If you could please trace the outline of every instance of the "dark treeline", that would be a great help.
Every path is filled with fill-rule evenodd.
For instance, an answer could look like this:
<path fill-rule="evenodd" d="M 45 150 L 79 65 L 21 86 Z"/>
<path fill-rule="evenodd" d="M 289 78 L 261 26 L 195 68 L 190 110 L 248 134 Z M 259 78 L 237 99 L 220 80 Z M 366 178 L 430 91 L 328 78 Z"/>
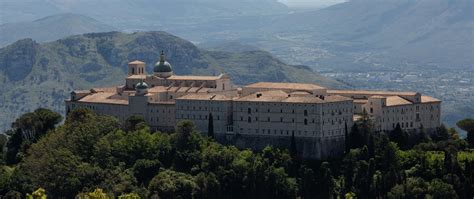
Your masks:
<path fill-rule="evenodd" d="M 471 143 L 473 124 L 472 120 L 462 120 L 458 125 L 470 134 L 466 140 L 460 139 L 455 129 L 438 128 L 435 132 L 427 133 L 422 127 L 416 132 L 406 132 L 397 127 L 393 132 L 377 133 L 373 131 L 371 121 L 366 117 L 352 127 L 346 127 L 346 154 L 342 157 L 322 162 L 300 159 L 293 139 L 289 150 L 267 147 L 261 151 L 240 150 L 234 147 L 221 145 L 213 140 L 212 120 L 208 136 L 202 136 L 191 121 L 180 121 L 172 134 L 152 132 L 140 117 L 132 117 L 120 124 L 115 118 L 96 114 L 86 109 L 72 111 L 62 125 L 62 116 L 47 109 L 39 109 L 17 119 L 10 130 L 0 137 L 0 196 L 6 198 L 40 197 L 46 195 L 51 198 L 212 198 L 473 198 L 474 154 Z"/>

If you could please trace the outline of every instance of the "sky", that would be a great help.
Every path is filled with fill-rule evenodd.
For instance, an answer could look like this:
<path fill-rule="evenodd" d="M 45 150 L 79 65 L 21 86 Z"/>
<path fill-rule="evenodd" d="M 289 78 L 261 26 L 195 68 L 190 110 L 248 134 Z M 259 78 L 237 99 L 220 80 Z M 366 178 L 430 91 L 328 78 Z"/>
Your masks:
<path fill-rule="evenodd" d="M 343 2 L 345 2 L 345 0 L 278 0 L 281 2 L 291 7 L 326 7 L 335 4 Z"/>

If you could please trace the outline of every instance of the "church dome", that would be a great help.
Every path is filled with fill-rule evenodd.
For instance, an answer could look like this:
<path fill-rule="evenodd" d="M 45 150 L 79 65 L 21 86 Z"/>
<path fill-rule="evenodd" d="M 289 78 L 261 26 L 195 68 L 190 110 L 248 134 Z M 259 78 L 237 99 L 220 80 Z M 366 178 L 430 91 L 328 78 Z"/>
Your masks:
<path fill-rule="evenodd" d="M 148 89 L 148 85 L 144 82 L 142 81 L 138 83 L 135 88 L 138 90 L 139 89 Z"/>
<path fill-rule="evenodd" d="M 172 68 L 171 64 L 166 61 L 165 58 L 165 57 L 163 50 L 160 56 L 160 61 L 158 61 L 155 65 L 154 69 L 152 70 L 156 73 L 168 73 L 172 72 Z"/>

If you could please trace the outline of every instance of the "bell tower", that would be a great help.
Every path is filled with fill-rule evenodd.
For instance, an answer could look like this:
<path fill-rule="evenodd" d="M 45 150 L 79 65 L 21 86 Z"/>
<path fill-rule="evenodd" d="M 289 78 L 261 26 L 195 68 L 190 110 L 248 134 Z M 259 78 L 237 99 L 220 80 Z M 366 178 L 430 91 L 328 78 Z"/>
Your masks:
<path fill-rule="evenodd" d="M 128 65 L 128 76 L 135 75 L 144 75 L 146 74 L 145 67 L 145 63 L 141 61 L 135 60 L 136 61 L 129 62 Z"/>

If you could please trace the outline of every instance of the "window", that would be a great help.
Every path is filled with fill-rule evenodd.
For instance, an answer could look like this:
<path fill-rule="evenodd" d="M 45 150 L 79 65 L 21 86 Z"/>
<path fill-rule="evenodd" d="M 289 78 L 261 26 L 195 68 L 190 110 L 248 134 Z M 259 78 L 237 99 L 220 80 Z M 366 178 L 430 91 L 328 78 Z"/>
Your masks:
<path fill-rule="evenodd" d="M 307 116 L 308 115 L 308 111 L 306 110 L 304 110 L 304 116 Z"/>
<path fill-rule="evenodd" d="M 267 121 L 270 122 L 270 117 L 269 118 L 268 116 Z"/>
<path fill-rule="evenodd" d="M 308 124 L 308 120 L 306 119 L 304 119 L 304 125 L 307 125 Z"/>
<path fill-rule="evenodd" d="M 248 123 L 251 123 L 251 117 L 248 117 Z"/>
<path fill-rule="evenodd" d="M 248 114 L 251 114 L 251 108 L 248 108 Z"/>

